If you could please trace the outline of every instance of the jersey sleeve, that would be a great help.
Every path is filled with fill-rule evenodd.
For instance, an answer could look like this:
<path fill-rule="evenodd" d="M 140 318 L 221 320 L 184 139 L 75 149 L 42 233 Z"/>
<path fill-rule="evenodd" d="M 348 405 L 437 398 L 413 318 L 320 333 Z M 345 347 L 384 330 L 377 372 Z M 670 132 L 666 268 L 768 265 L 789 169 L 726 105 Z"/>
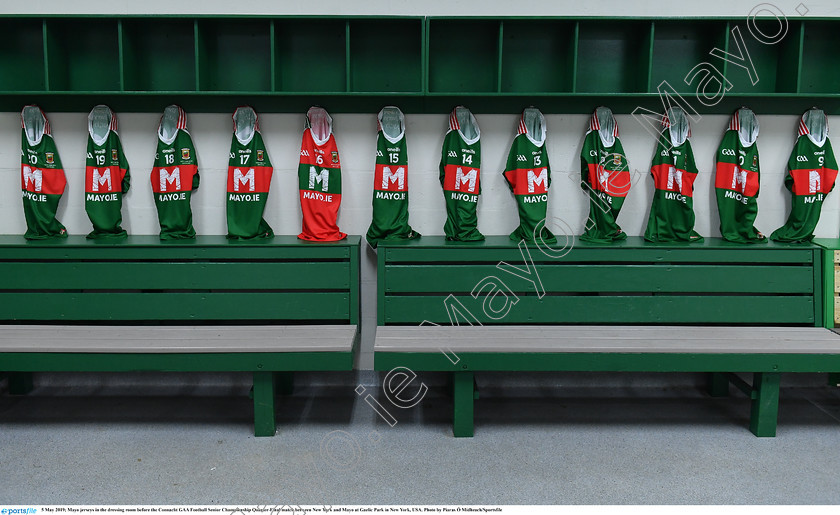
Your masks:
<path fill-rule="evenodd" d="M 125 171 L 121 185 L 123 193 L 127 193 L 130 188 L 130 166 L 126 157 L 124 153 L 120 138 L 117 135 L 116 142 L 116 146 L 118 151 L 119 161 L 119 167 Z"/>
<path fill-rule="evenodd" d="M 449 143 L 449 133 L 444 138 L 441 153 L 441 157 L 439 167 L 439 178 L 441 186 L 443 187 L 445 183 L 445 168 Z"/>

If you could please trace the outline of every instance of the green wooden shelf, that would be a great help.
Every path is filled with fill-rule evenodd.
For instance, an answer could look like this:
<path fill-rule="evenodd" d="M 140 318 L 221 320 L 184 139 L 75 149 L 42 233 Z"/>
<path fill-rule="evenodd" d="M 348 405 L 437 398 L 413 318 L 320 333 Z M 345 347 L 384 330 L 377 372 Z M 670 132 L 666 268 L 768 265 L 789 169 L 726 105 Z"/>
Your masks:
<path fill-rule="evenodd" d="M 628 113 L 639 107 L 662 112 L 659 87 L 666 82 L 702 114 L 727 113 L 746 103 L 759 113 L 798 113 L 816 104 L 831 114 L 840 114 L 840 19 L 820 18 L 789 20 L 784 38 L 776 44 L 762 44 L 753 35 L 743 18 L 439 17 L 113 16 L 0 16 L 0 28 L 6 36 L 0 44 L 0 109 L 15 111 L 26 103 L 37 103 L 49 111 L 86 111 L 94 104 L 107 103 L 119 111 L 156 112 L 174 101 L 193 111 L 228 112 L 245 102 L 264 112 L 297 112 L 318 103 L 335 112 L 372 112 L 391 102 L 410 113 L 443 113 L 462 102 L 478 113 L 513 113 L 534 104 L 547 113 L 588 113 L 602 103 L 619 113 Z M 694 95 L 703 74 L 686 83 L 688 73 L 703 61 L 714 65 L 734 87 L 715 106 L 703 105 Z M 737 55 L 739 50 L 731 31 L 739 29 L 759 78 L 755 82 L 744 68 L 709 54 L 715 48 Z M 779 27 L 775 18 L 757 21 L 771 35 Z"/>

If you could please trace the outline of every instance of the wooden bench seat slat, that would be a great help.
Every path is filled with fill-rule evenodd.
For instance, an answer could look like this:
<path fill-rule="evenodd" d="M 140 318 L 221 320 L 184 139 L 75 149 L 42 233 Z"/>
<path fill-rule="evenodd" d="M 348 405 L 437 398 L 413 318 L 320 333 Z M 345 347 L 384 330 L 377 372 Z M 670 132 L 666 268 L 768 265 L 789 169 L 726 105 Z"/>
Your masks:
<path fill-rule="evenodd" d="M 239 352 L 243 353 L 310 352 L 351 352 L 357 329 L 356 325 L 322 325 L 318 326 L 208 326 L 184 327 L 101 326 L 0 326 L 0 353 L 17 352 L 42 353 L 46 352 L 83 353 L 216 353 Z"/>
<path fill-rule="evenodd" d="M 531 353 L 679 353 L 692 354 L 705 353 L 782 354 L 786 353 L 807 354 L 840 354 L 840 336 L 823 328 L 805 328 L 794 330 L 783 328 L 772 328 L 716 327 L 712 328 L 679 326 L 671 327 L 562 327 L 536 326 L 521 330 L 499 327 L 378 327 L 374 352 L 436 353 L 441 351 L 431 346 L 429 342 L 437 342 L 440 347 L 455 353 L 508 353 L 512 352 Z"/>

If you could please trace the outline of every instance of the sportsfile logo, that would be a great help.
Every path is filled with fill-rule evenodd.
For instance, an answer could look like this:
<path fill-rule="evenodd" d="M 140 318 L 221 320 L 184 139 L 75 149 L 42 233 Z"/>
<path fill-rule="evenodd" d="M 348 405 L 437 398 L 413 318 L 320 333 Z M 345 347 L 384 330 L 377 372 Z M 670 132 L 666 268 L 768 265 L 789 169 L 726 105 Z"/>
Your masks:
<path fill-rule="evenodd" d="M 28 508 L 4 508 L 0 509 L 0 515 L 26 514 L 33 514 L 37 513 L 37 508 L 26 507 Z"/>

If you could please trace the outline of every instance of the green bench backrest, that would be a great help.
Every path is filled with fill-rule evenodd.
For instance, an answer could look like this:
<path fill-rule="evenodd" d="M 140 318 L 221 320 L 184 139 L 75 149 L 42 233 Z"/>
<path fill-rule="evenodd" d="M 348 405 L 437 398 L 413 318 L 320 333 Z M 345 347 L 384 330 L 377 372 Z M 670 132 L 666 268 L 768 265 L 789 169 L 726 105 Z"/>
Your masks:
<path fill-rule="evenodd" d="M 423 320 L 440 324 L 450 324 L 446 303 L 459 309 L 456 300 L 483 324 L 694 324 L 791 325 L 822 326 L 823 320 L 822 250 L 815 246 L 775 244 L 741 245 L 710 238 L 701 243 L 651 244 L 637 237 L 611 245 L 588 244 L 577 240 L 563 257 L 550 257 L 533 245 L 528 248 L 546 293 L 541 299 L 532 283 L 496 267 L 502 261 L 526 270 L 517 244 L 506 237 L 488 237 L 485 242 L 471 243 L 446 242 L 435 236 L 409 242 L 383 242 L 378 251 L 378 325 L 420 324 Z M 499 312 L 505 304 L 501 296 L 490 302 L 488 287 L 472 296 L 473 289 L 486 277 L 497 277 L 520 298 L 503 317 L 495 320 L 486 315 L 483 306 Z"/>
<path fill-rule="evenodd" d="M 278 236 L 271 240 L 247 242 L 228 241 L 224 236 L 200 236 L 194 241 L 161 241 L 156 237 L 133 236 L 121 243 L 102 243 L 75 236 L 62 240 L 25 242 L 22 237 L 4 236 L 0 238 L 0 320 L 8 322 L 54 321 L 94 321 L 127 322 L 141 321 L 204 322 L 244 321 L 266 323 L 358 323 L 359 259 L 359 236 L 351 236 L 341 242 L 318 244 L 301 241 L 292 236 Z"/>

